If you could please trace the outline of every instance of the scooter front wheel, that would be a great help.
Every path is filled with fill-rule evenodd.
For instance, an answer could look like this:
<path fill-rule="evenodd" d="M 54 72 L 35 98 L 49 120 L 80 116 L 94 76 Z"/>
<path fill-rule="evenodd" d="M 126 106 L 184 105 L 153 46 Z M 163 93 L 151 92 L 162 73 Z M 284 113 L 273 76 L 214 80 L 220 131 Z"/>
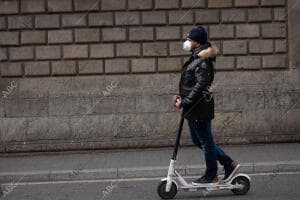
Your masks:
<path fill-rule="evenodd" d="M 241 188 L 236 188 L 231 190 L 234 194 L 239 195 L 244 195 L 249 191 L 250 187 L 250 180 L 244 176 L 238 176 L 232 180 L 231 184 L 235 185 L 237 184 L 241 185 Z"/>
<path fill-rule="evenodd" d="M 166 180 L 162 181 L 161 181 L 157 188 L 158 195 L 163 199 L 173 199 L 176 195 L 178 190 L 177 186 L 173 181 L 171 187 L 169 192 L 166 192 L 166 188 L 167 182 Z"/>

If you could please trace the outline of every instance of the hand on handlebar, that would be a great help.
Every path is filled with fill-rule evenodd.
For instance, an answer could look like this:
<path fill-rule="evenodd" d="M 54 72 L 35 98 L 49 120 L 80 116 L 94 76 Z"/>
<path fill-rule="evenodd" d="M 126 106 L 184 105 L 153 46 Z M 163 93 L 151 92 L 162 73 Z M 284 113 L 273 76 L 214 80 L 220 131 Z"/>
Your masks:
<path fill-rule="evenodd" d="M 181 109 L 182 107 L 181 101 L 182 101 L 181 97 L 178 95 L 174 95 L 173 97 L 173 101 L 174 105 L 177 109 Z"/>

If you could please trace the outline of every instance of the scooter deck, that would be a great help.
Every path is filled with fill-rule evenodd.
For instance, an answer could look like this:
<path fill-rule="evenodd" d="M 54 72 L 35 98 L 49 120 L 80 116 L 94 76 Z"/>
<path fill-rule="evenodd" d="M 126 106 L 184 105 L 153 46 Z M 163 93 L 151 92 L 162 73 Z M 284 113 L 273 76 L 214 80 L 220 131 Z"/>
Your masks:
<path fill-rule="evenodd" d="M 186 184 L 183 186 L 180 187 L 183 189 L 209 189 L 213 190 L 218 189 L 231 189 L 235 188 L 235 186 L 231 184 L 232 178 L 236 173 L 240 165 L 238 164 L 232 173 L 225 181 L 223 180 L 220 181 L 215 183 L 201 184 L 193 185 L 195 184 L 190 183 Z M 176 173 L 178 174 L 177 171 Z"/>
<path fill-rule="evenodd" d="M 181 186 L 182 189 L 186 191 L 193 191 L 204 190 L 208 191 L 221 190 L 226 190 L 239 189 L 243 187 L 242 185 L 238 184 L 232 184 L 228 182 L 229 183 L 218 183 L 211 185 L 204 184 L 202 185 L 195 185 L 189 184 L 185 186 Z"/>
<path fill-rule="evenodd" d="M 209 184 L 203 184 L 199 185 L 201 184 L 197 185 L 189 184 L 185 186 L 180 187 L 184 189 L 193 188 L 216 188 L 225 187 L 232 186 L 232 184 L 228 183 L 223 183 L 217 182 L 219 183 Z"/>

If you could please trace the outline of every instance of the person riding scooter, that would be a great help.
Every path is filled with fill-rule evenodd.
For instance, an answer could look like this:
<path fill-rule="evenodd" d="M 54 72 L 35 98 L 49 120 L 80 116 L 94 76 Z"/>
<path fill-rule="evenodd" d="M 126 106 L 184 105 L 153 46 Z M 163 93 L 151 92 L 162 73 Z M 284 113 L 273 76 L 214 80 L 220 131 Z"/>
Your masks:
<path fill-rule="evenodd" d="M 183 45 L 183 49 L 186 51 L 190 51 L 192 55 L 188 61 L 184 64 L 182 69 L 179 87 L 179 95 L 174 95 L 174 104 L 178 110 L 179 109 L 183 108 L 183 116 L 187 119 L 190 132 L 193 143 L 204 151 L 206 166 L 206 170 L 204 175 L 191 183 L 195 185 L 204 184 L 214 184 L 218 182 L 217 171 L 218 168 L 217 163 L 217 159 L 223 167 L 224 165 L 225 173 L 223 180 L 225 183 L 234 174 L 238 164 L 237 162 L 232 160 L 219 146 L 215 144 L 212 132 L 211 122 L 214 117 L 214 101 L 212 97 L 204 103 L 200 103 L 201 106 L 195 105 L 205 100 L 204 95 L 210 93 L 209 88 L 213 82 L 215 73 L 214 64 L 216 57 L 219 52 L 217 48 L 211 45 L 207 40 L 207 31 L 201 26 L 199 26 L 194 28 L 189 32 L 186 40 Z"/>

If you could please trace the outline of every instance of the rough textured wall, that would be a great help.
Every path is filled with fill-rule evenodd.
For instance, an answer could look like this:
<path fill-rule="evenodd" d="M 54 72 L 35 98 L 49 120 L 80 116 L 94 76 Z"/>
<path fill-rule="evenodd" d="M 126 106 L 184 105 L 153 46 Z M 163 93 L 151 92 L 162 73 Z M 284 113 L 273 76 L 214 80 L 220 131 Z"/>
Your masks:
<path fill-rule="evenodd" d="M 103 148 L 116 148 L 162 146 L 173 144 L 179 119 L 179 115 L 171 104 L 171 96 L 177 92 L 181 66 L 188 57 L 187 53 L 182 51 L 182 43 L 188 31 L 196 24 L 204 25 L 207 29 L 212 43 L 218 46 L 223 51 L 216 64 L 217 72 L 214 87 L 216 106 L 216 117 L 213 122 L 213 129 L 218 143 L 234 143 L 299 141 L 299 74 L 300 32 L 297 20 L 300 14 L 300 6 L 296 0 L 287 1 L 283 0 L 21 0 L 0 0 L 0 48 L 1 72 L 0 89 L 1 93 L 0 106 L 0 151 L 40 151 Z M 191 144 L 186 126 L 182 144 Z"/>

